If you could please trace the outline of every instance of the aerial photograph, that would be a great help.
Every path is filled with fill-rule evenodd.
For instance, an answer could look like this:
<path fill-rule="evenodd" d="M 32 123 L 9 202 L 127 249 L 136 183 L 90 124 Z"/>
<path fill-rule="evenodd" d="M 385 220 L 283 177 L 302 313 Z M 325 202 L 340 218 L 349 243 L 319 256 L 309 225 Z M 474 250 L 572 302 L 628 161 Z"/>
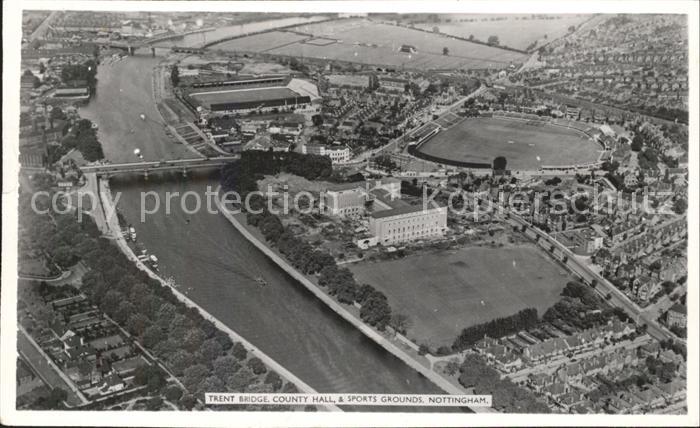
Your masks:
<path fill-rule="evenodd" d="M 19 160 L 16 331 L 16 410 L 360 412 L 525 414 L 688 415 L 688 365 L 688 322 L 689 111 L 689 22 L 685 14 L 549 13 L 320 13 L 139 10 L 22 10 L 19 94 Z"/>

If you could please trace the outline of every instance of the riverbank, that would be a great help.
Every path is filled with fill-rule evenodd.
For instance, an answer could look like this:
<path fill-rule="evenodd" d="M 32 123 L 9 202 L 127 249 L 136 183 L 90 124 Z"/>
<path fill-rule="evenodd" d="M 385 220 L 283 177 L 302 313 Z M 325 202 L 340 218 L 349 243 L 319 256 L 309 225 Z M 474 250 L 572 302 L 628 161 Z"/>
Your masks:
<path fill-rule="evenodd" d="M 296 385 L 301 392 L 308 393 L 318 393 L 314 389 L 260 350 L 254 345 L 191 300 L 139 260 L 127 243 L 121 232 L 116 215 L 112 215 L 100 220 L 105 222 L 102 228 L 108 229 L 122 253 L 140 269 L 159 282 L 163 287 L 169 287 L 178 300 L 188 307 L 196 308 L 204 318 L 210 321 L 219 329 L 228 334 L 231 339 L 242 344 L 250 354 L 259 358 L 270 368 L 276 371 L 283 379 Z M 108 181 L 99 180 L 99 198 L 103 212 L 108 213 L 116 212 Z M 335 405 L 323 406 L 329 411 L 343 411 Z"/>
<path fill-rule="evenodd" d="M 424 365 L 419 361 L 375 330 L 363 322 L 322 290 L 304 275 L 294 268 L 283 258 L 250 232 L 222 203 L 218 197 L 214 198 L 218 212 L 222 213 L 225 217 L 238 231 L 243 236 L 283 270 L 306 288 L 338 315 L 350 323 L 367 337 L 429 380 L 444 391 L 451 394 L 459 395 L 467 392 Z M 475 407 L 468 408 L 475 413 L 491 413 L 496 411 L 491 408 Z"/>

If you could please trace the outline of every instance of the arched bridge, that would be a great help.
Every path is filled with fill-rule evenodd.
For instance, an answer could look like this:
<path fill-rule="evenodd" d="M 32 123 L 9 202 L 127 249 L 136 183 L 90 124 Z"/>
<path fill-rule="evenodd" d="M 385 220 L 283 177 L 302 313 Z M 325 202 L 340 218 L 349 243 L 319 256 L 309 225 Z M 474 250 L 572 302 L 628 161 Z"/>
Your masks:
<path fill-rule="evenodd" d="M 107 175 L 111 176 L 120 174 L 141 173 L 147 176 L 152 172 L 160 172 L 171 171 L 187 173 L 187 171 L 191 170 L 204 168 L 219 167 L 239 158 L 239 156 L 224 156 L 204 158 L 181 159 L 175 160 L 148 161 L 114 164 L 107 164 L 83 166 L 80 170 L 86 174 L 92 173 L 98 175 Z"/>

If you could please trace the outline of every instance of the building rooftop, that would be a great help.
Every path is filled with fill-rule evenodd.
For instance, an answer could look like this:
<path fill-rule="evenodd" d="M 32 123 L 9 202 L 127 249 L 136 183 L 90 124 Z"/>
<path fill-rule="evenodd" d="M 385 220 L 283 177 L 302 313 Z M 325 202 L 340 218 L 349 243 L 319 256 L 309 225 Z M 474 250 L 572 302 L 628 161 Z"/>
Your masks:
<path fill-rule="evenodd" d="M 391 217 L 405 214 L 414 213 L 424 211 L 423 203 L 419 205 L 407 205 L 393 209 L 374 212 L 370 216 L 375 219 Z M 426 213 L 433 210 L 438 209 L 445 209 L 441 206 L 429 206 L 425 211 Z"/>

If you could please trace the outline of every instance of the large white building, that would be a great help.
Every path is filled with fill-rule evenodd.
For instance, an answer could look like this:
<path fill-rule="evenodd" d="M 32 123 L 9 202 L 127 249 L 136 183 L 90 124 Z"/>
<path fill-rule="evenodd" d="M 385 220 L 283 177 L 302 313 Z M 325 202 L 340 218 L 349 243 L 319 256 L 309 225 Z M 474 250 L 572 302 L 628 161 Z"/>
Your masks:
<path fill-rule="evenodd" d="M 401 181 L 392 177 L 378 180 L 371 180 L 355 183 L 344 183 L 328 189 L 324 192 L 323 211 L 330 215 L 355 217 L 364 215 L 369 212 L 369 232 L 377 243 L 384 245 L 393 245 L 420 239 L 443 236 L 447 228 L 447 208 L 438 206 L 423 207 L 422 205 L 410 205 L 401 199 Z"/>
<path fill-rule="evenodd" d="M 350 149 L 346 146 L 332 146 L 316 144 L 307 144 L 303 146 L 303 154 L 315 154 L 330 157 L 333 164 L 341 164 L 346 163 L 350 160 L 351 154 Z"/>
<path fill-rule="evenodd" d="M 368 202 L 376 200 L 373 192 L 382 191 L 390 195 L 392 199 L 400 199 L 401 182 L 397 179 L 391 178 L 383 178 L 385 179 L 363 181 L 354 183 L 344 183 L 335 185 L 326 189 L 323 195 L 323 212 L 330 215 L 339 216 L 360 216 L 365 214 Z"/>
<path fill-rule="evenodd" d="M 447 207 L 428 207 L 407 205 L 402 207 L 372 213 L 369 220 L 369 232 L 377 238 L 378 243 L 385 245 L 397 244 L 420 239 L 442 236 L 447 229 Z"/>

